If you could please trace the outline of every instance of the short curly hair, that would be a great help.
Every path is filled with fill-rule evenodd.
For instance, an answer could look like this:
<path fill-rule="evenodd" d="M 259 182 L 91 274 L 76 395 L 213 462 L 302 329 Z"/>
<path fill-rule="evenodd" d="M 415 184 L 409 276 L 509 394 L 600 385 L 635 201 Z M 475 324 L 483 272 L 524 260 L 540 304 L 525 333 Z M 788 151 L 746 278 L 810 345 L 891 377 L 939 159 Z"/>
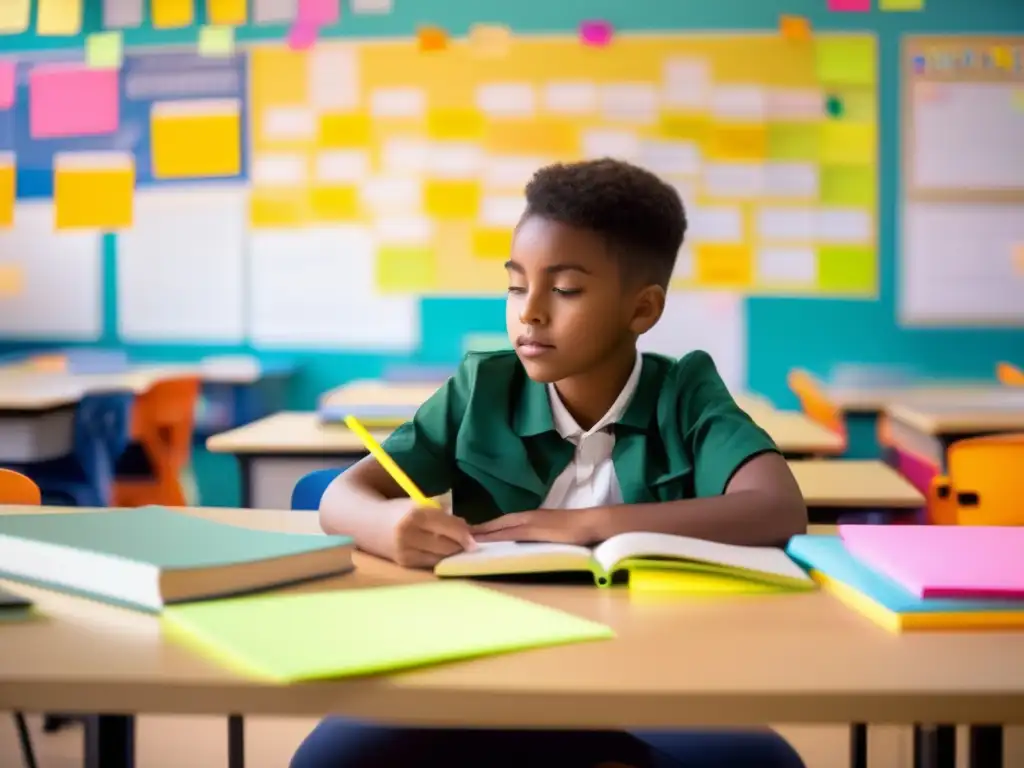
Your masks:
<path fill-rule="evenodd" d="M 533 216 L 594 232 L 603 237 L 612 251 L 620 259 L 625 277 L 661 285 L 667 288 L 687 229 L 687 221 L 683 204 L 676 190 L 651 172 L 623 161 L 606 158 L 573 163 L 549 165 L 538 170 L 525 188 L 526 206 L 523 219 Z"/>

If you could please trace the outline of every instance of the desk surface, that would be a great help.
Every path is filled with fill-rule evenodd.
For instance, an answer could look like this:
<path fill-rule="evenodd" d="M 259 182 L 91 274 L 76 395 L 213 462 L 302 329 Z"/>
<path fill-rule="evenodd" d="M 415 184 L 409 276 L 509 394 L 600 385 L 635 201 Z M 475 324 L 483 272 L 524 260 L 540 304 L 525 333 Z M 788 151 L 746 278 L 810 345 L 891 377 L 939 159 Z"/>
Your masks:
<path fill-rule="evenodd" d="M 0 410 L 46 410 L 75 403 L 88 394 L 121 391 L 139 394 L 146 391 L 159 381 L 178 376 L 198 373 L 197 369 L 181 366 L 138 366 L 122 373 L 71 374 L 56 372 L 44 372 L 21 368 L 0 369 Z"/>
<path fill-rule="evenodd" d="M 910 385 L 881 386 L 823 385 L 827 394 L 843 411 L 855 413 L 880 413 L 890 404 L 895 402 L 921 404 L 946 401 L 952 398 L 959 398 L 981 400 L 1005 395 L 1007 388 L 995 382 L 965 381 L 961 382 L 937 381 L 932 383 L 922 383 Z"/>
<path fill-rule="evenodd" d="M 908 401 L 896 401 L 887 406 L 884 411 L 888 417 L 929 436 L 1024 431 L 1024 392 L 1006 389 L 1002 397 L 971 398 L 967 396 L 951 396 L 945 399 L 936 399 L 926 402 Z"/>
<path fill-rule="evenodd" d="M 800 722 L 1024 722 L 1024 633 L 924 633 L 894 637 L 845 608 L 826 593 L 712 600 L 679 597 L 638 600 L 626 590 L 589 587 L 504 585 L 501 590 L 611 625 L 617 639 L 491 657 L 387 676 L 282 687 L 246 679 L 162 636 L 157 617 L 9 582 L 0 585 L 35 600 L 46 618 L 0 626 L 0 708 L 34 711 L 121 711 L 211 714 L 321 715 L 328 713 L 401 722 L 446 725 L 668 726 Z M 425 580 L 433 577 L 359 555 L 354 574 L 293 589 L 358 588 Z M 232 524 L 308 532 L 316 530 L 315 514 L 251 510 L 191 510 Z"/>
<path fill-rule="evenodd" d="M 926 501 L 922 494 L 893 468 L 880 461 L 868 460 L 837 460 L 791 460 L 789 464 L 800 487 L 806 503 L 810 507 L 865 509 L 917 509 L 923 507 Z"/>

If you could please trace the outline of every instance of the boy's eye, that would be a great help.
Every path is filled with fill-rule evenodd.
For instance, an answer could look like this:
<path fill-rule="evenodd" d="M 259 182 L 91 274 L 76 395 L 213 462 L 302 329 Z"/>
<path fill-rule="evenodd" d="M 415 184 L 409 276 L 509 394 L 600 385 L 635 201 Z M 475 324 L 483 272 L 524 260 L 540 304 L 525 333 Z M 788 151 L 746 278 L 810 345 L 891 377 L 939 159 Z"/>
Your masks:
<path fill-rule="evenodd" d="M 555 288 L 554 292 L 560 295 L 567 296 L 573 296 L 581 294 L 583 292 L 579 289 Z"/>
<path fill-rule="evenodd" d="M 514 286 L 508 286 L 508 294 L 519 294 L 524 293 L 526 289 L 522 287 Z"/>

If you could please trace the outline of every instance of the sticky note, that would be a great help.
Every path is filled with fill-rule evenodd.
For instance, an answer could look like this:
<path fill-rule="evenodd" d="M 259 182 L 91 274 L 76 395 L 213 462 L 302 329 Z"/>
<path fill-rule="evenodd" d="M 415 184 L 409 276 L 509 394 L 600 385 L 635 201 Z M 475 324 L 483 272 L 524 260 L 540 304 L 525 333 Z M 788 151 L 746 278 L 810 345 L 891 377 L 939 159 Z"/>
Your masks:
<path fill-rule="evenodd" d="M 614 28 L 610 22 L 603 20 L 584 20 L 579 27 L 579 34 L 580 40 L 584 45 L 594 47 L 605 47 L 611 44 L 614 33 Z"/>
<path fill-rule="evenodd" d="M 37 11 L 37 34 L 47 36 L 73 36 L 81 33 L 82 21 L 82 0 L 39 0 Z"/>
<path fill-rule="evenodd" d="M 341 222 L 357 220 L 361 216 L 360 193 L 359 188 L 351 183 L 344 185 L 320 185 L 313 187 L 310 191 L 310 207 L 312 218 L 317 221 L 326 222 Z"/>
<path fill-rule="evenodd" d="M 207 24 L 217 26 L 235 26 L 244 25 L 247 20 L 247 0 L 207 0 Z"/>
<path fill-rule="evenodd" d="M 782 15 L 779 20 L 780 32 L 783 38 L 792 41 L 806 41 L 810 39 L 812 29 L 809 20 L 802 16 L 786 15 Z"/>
<path fill-rule="evenodd" d="M 879 0 L 879 10 L 884 11 L 920 11 L 924 10 L 925 4 L 924 0 Z"/>
<path fill-rule="evenodd" d="M 991 60 L 995 67 L 1008 70 L 1013 67 L 1013 54 L 1010 48 L 1006 46 L 995 46 L 990 50 Z"/>
<path fill-rule="evenodd" d="M 30 16 L 31 0 L 3 0 L 0 4 L 0 34 L 18 34 L 24 32 L 28 29 Z"/>
<path fill-rule="evenodd" d="M 871 12 L 871 0 L 828 0 L 827 7 L 829 11 L 838 12 Z"/>
<path fill-rule="evenodd" d="M 868 36 L 846 37 L 835 37 L 821 36 L 815 38 L 816 73 L 819 81 L 826 85 L 874 85 L 876 81 L 876 53 L 875 38 Z"/>
<path fill-rule="evenodd" d="M 233 26 L 205 26 L 200 29 L 198 44 L 198 53 L 204 57 L 229 57 L 233 55 L 235 48 L 235 38 Z"/>
<path fill-rule="evenodd" d="M 746 287 L 752 285 L 754 270 L 752 251 L 748 246 L 736 244 L 697 243 L 694 247 L 695 270 L 697 282 L 706 287 Z"/>
<path fill-rule="evenodd" d="M 490 155 L 573 157 L 579 155 L 581 144 L 580 133 L 571 121 L 554 118 L 530 118 L 532 119 L 492 121 L 484 125 L 484 147 Z"/>
<path fill-rule="evenodd" d="M 877 174 L 874 166 L 860 165 L 832 165 L 820 167 L 819 190 L 821 203 L 825 205 L 873 207 L 877 197 Z"/>
<path fill-rule="evenodd" d="M 86 63 L 90 68 L 105 69 L 117 69 L 122 66 L 123 56 L 123 41 L 122 34 L 117 31 L 90 34 L 86 40 Z"/>
<path fill-rule="evenodd" d="M 470 50 L 473 55 L 481 57 L 503 57 L 507 55 L 511 46 L 512 34 L 508 26 L 483 24 L 475 24 L 470 28 L 469 39 Z"/>
<path fill-rule="evenodd" d="M 0 110 L 4 110 L 9 109 L 14 106 L 16 94 L 16 79 L 17 69 L 14 61 L 4 60 L 0 60 Z"/>
<path fill-rule="evenodd" d="M 377 253 L 375 265 L 376 285 L 382 294 L 409 293 L 419 293 L 435 290 L 438 285 L 438 277 L 437 260 L 431 247 L 404 245 L 389 245 L 380 247 Z"/>
<path fill-rule="evenodd" d="M 340 0 L 298 0 L 298 10 L 297 19 L 298 23 L 315 25 L 319 27 L 338 23 L 340 16 Z"/>
<path fill-rule="evenodd" d="M 481 205 L 481 184 L 476 180 L 467 180 L 431 179 L 424 182 L 423 203 L 425 212 L 430 216 L 443 219 L 476 219 Z"/>
<path fill-rule="evenodd" d="M 29 74 L 29 112 L 30 134 L 32 138 L 51 138 L 110 134 L 117 130 L 119 123 L 118 71 L 113 69 L 90 69 L 79 65 L 51 64 L 34 67 Z"/>
<path fill-rule="evenodd" d="M 730 161 L 747 160 L 761 160 L 765 158 L 767 153 L 767 131 L 764 125 L 738 124 L 719 124 L 712 127 L 708 151 L 708 155 L 713 159 Z"/>
<path fill-rule="evenodd" d="M 4 153 L 0 158 L 0 227 L 9 227 L 13 224 L 16 201 L 16 170 L 14 153 Z"/>
<path fill-rule="evenodd" d="M 253 0 L 253 16 L 256 24 L 282 24 L 293 22 L 297 15 L 297 0 Z"/>
<path fill-rule="evenodd" d="M 295 189 L 254 189 L 249 196 L 249 223 L 253 229 L 291 229 L 304 227 L 310 219 L 309 198 L 306 187 Z"/>
<path fill-rule="evenodd" d="M 24 270 L 20 265 L 14 264 L 0 264 L 0 298 L 11 298 L 23 294 L 25 285 Z"/>
<path fill-rule="evenodd" d="M 143 17 L 143 0 L 103 0 L 103 25 L 106 29 L 127 28 L 133 28 L 141 25 Z"/>
<path fill-rule="evenodd" d="M 154 28 L 161 29 L 180 28 L 190 26 L 194 20 L 194 13 L 193 0 L 151 0 L 151 21 Z"/>
<path fill-rule="evenodd" d="M 302 22 L 296 22 L 290 26 L 287 36 L 287 44 L 290 49 L 296 51 L 307 50 L 313 47 L 318 37 L 318 25 Z"/>
<path fill-rule="evenodd" d="M 818 123 L 810 122 L 801 122 L 783 123 L 770 123 L 767 130 L 767 155 L 770 160 L 795 160 L 818 161 L 821 154 L 821 127 Z"/>
<path fill-rule="evenodd" d="M 351 0 L 351 9 L 354 14 L 381 14 L 390 13 L 393 8 L 393 4 L 392 0 Z"/>
<path fill-rule="evenodd" d="M 454 140 L 473 140 L 482 138 L 484 131 L 484 116 L 476 109 L 443 109 L 430 111 L 427 118 L 427 135 L 433 140 L 441 141 Z"/>
<path fill-rule="evenodd" d="M 240 108 L 237 100 L 200 100 L 189 102 L 163 102 L 154 104 L 151 113 L 151 164 L 153 176 L 158 179 L 211 178 L 238 176 L 241 168 L 241 137 Z"/>
<path fill-rule="evenodd" d="M 820 291 L 848 294 L 874 294 L 876 284 L 877 258 L 874 248 L 867 246 L 823 246 L 818 249 L 818 282 Z"/>
<path fill-rule="evenodd" d="M 369 115 L 354 113 L 328 113 L 320 116 L 318 123 L 317 146 L 323 149 L 361 149 L 370 146 L 372 135 L 372 123 Z"/>
<path fill-rule="evenodd" d="M 708 116 L 695 114 L 666 112 L 662 114 L 659 123 L 659 132 L 662 137 L 668 139 L 693 141 L 700 145 L 704 144 L 709 138 L 711 131 L 711 123 Z"/>
<path fill-rule="evenodd" d="M 58 153 L 54 162 L 55 229 L 118 229 L 130 226 L 132 222 L 135 179 L 134 159 L 129 153 L 112 152 L 108 153 Z"/>
<path fill-rule="evenodd" d="M 877 127 L 873 124 L 865 124 L 838 122 L 828 122 L 821 126 L 820 136 L 819 157 L 822 164 L 849 165 L 873 165 L 877 159 Z"/>
<path fill-rule="evenodd" d="M 436 26 L 422 26 L 417 29 L 417 41 L 420 52 L 427 52 L 440 51 L 446 49 L 448 44 L 448 36 L 445 30 Z"/>
<path fill-rule="evenodd" d="M 506 227 L 484 227 L 475 229 L 472 236 L 472 244 L 473 254 L 479 258 L 504 260 L 508 258 L 511 251 L 513 235 L 513 229 Z"/>

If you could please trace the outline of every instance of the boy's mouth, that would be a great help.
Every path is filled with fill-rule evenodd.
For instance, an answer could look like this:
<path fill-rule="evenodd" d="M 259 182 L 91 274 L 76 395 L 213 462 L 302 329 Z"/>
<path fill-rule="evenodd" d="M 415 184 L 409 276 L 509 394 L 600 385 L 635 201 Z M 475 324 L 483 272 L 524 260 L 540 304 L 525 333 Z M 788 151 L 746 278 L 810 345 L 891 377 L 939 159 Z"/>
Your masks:
<path fill-rule="evenodd" d="M 555 349 L 554 345 L 542 342 L 532 338 L 522 336 L 517 339 L 516 344 L 517 349 L 521 355 L 528 357 L 537 357 L 545 354 Z"/>

